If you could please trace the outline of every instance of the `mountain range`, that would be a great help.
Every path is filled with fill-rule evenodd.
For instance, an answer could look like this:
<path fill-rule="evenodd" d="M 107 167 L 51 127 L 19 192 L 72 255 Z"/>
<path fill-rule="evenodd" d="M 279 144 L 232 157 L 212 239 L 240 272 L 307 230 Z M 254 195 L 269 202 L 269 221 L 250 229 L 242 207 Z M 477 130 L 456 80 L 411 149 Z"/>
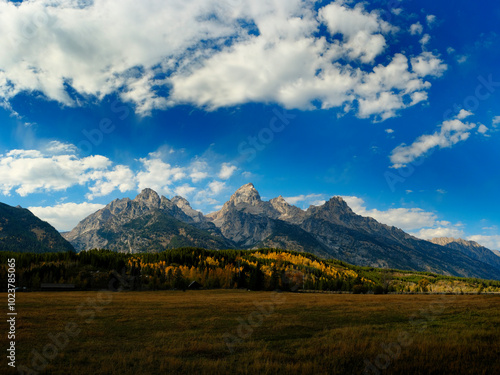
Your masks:
<path fill-rule="evenodd" d="M 310 207 L 304 210 L 289 204 L 281 196 L 264 202 L 253 184 L 246 184 L 236 191 L 219 211 L 206 215 L 193 209 L 187 200 L 181 197 L 175 197 L 170 200 L 149 189 L 145 189 L 133 200 L 127 198 L 115 200 L 102 209 L 84 219 L 71 231 L 63 235 L 78 251 L 94 248 L 107 248 L 115 251 L 133 253 L 157 251 L 184 246 L 195 246 L 210 249 L 223 249 L 228 248 L 251 249 L 266 247 L 309 252 L 322 257 L 339 259 L 355 265 L 434 272 L 448 275 L 500 279 L 500 258 L 488 249 L 475 246 L 455 246 L 453 241 L 432 242 L 419 239 L 397 228 L 381 224 L 374 219 L 355 214 L 341 197 L 333 197 L 322 205 Z"/>

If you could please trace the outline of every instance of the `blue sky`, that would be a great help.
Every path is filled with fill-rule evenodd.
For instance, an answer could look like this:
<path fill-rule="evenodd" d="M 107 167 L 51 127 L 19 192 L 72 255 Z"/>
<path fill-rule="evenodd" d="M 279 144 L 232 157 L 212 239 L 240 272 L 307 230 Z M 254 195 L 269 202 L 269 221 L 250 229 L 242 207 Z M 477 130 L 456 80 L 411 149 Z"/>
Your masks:
<path fill-rule="evenodd" d="M 500 4 L 493 1 L 473 2 L 460 0 L 450 3 L 416 0 L 359 2 L 355 1 L 244 0 L 120 1 L 39 0 L 35 1 L 0 1 L 0 112 L 0 202 L 26 207 L 61 230 L 70 230 L 79 220 L 116 198 L 132 197 L 147 186 L 166 196 L 182 195 L 205 214 L 219 208 L 239 186 L 252 181 L 265 200 L 281 195 L 301 209 L 341 194 L 356 212 L 399 227 L 422 238 L 445 236 L 468 238 L 494 249 L 500 249 L 500 201 L 497 197 L 500 180 L 500 68 Z"/>

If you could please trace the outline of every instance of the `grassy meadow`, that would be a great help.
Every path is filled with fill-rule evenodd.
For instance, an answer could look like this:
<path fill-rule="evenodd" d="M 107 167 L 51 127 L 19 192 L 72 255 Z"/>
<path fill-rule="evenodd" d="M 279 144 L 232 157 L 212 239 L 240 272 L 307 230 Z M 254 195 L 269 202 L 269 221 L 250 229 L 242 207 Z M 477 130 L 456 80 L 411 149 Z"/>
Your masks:
<path fill-rule="evenodd" d="M 364 295 L 342 294 L 251 292 L 240 290 L 201 290 L 192 291 L 120 292 L 37 292 L 17 294 L 17 372 L 9 369 L 4 358 L 0 373 L 54 374 L 346 374 L 500 374 L 500 295 Z"/>

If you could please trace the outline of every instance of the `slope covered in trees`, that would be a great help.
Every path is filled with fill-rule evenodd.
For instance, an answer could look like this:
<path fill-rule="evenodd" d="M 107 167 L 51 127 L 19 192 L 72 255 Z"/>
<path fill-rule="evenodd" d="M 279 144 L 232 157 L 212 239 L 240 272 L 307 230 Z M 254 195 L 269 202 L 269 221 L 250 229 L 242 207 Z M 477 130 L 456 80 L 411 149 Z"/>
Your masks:
<path fill-rule="evenodd" d="M 19 207 L 13 207 L 0 202 L 0 251 L 27 252 L 35 253 L 56 252 L 74 251 L 73 246 L 61 236 L 57 230 L 48 223 L 39 219 L 27 209 Z"/>
<path fill-rule="evenodd" d="M 38 290 L 43 283 L 72 283 L 80 290 L 104 289 L 119 290 L 150 290 L 185 289 L 195 280 L 201 288 L 243 288 L 253 290 L 269 290 L 302 291 L 308 290 L 337 291 L 360 293 L 371 292 L 376 293 L 399 292 L 489 292 L 500 291 L 500 281 L 490 281 L 475 279 L 466 279 L 419 272 L 391 270 L 353 266 L 337 260 L 323 260 L 311 254 L 273 249 L 249 250 L 224 250 L 218 251 L 195 248 L 181 248 L 150 254 L 132 254 L 118 253 L 107 250 L 92 250 L 76 254 L 72 252 L 43 254 L 0 252 L 0 281 L 3 288 L 7 275 L 6 260 L 11 257 L 16 259 L 17 286 L 25 287 L 32 290 Z"/>

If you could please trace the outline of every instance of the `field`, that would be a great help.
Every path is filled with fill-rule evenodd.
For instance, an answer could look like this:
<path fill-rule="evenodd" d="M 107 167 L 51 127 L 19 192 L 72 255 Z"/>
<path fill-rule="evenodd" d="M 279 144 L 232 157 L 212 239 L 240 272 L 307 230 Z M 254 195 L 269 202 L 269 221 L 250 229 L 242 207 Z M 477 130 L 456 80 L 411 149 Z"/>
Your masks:
<path fill-rule="evenodd" d="M 500 374 L 500 295 L 363 295 L 341 294 L 252 292 L 237 290 L 197 291 L 120 292 L 38 292 L 17 294 L 16 364 L 20 373 L 35 374 L 311 374 Z M 17 373 L 8 369 L 4 355 L 1 373 Z"/>

